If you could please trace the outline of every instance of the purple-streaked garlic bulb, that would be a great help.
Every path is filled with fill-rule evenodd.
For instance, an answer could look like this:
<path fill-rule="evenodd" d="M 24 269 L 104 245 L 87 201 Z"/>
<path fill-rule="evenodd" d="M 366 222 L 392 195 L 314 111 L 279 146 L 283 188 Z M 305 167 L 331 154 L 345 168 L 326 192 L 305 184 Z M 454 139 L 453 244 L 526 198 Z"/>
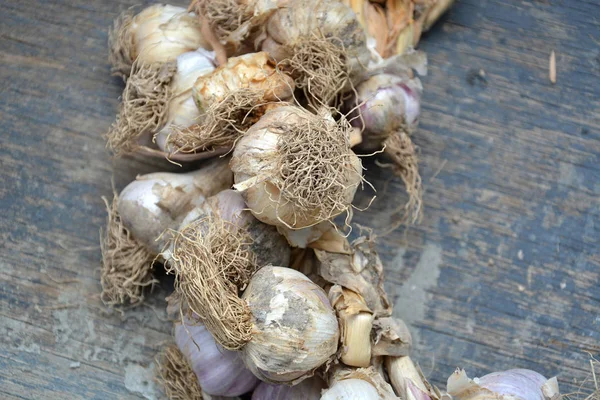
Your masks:
<path fill-rule="evenodd" d="M 380 150 L 384 141 L 392 134 L 399 131 L 410 132 L 417 124 L 420 113 L 420 100 L 422 89 L 419 79 L 409 79 L 386 73 L 382 73 L 373 76 L 359 84 L 356 88 L 358 96 L 354 99 L 346 103 L 346 111 L 351 111 L 352 125 L 363 130 L 361 148 L 366 151 Z"/>
<path fill-rule="evenodd" d="M 228 159 L 216 159 L 206 164 L 202 168 L 192 172 L 182 174 L 161 172 L 138 176 L 137 179 L 124 188 L 120 194 L 118 202 L 118 211 L 122 222 L 135 238 L 149 248 L 155 255 L 163 250 L 168 235 L 161 235 L 169 228 L 176 229 L 189 212 L 204 203 L 207 197 L 212 196 L 232 186 L 233 177 L 228 165 Z"/>
<path fill-rule="evenodd" d="M 197 377 L 202 390 L 210 395 L 227 396 L 237 396 L 249 392 L 260 382 L 244 365 L 237 352 L 229 351 L 218 346 L 212 336 L 202 324 L 191 324 L 186 318 L 183 324 L 177 323 L 175 329 L 175 340 L 180 350 L 190 362 L 192 368 Z"/>
<path fill-rule="evenodd" d="M 317 377 L 311 377 L 294 386 L 284 385 L 276 385 L 262 382 L 257 386 L 252 395 L 252 400 L 319 400 L 321 397 L 321 392 L 325 387 L 325 382 L 321 379 Z"/>
<path fill-rule="evenodd" d="M 510 400 L 557 400 L 560 396 L 558 385 L 556 378 L 547 379 L 543 376 L 535 371 L 524 369 L 515 369 L 499 372 L 492 373 L 479 378 L 470 379 L 464 370 L 457 369 L 449 378 L 447 384 L 447 391 L 455 400 L 485 400 L 489 399 Z"/>

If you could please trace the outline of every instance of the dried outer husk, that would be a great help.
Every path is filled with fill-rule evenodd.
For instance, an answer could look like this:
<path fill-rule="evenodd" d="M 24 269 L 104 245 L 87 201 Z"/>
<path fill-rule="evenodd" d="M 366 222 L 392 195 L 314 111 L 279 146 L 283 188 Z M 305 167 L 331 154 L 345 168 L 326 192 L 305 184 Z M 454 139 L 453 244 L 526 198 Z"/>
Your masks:
<path fill-rule="evenodd" d="M 380 375 L 374 367 L 371 366 L 367 368 L 360 368 L 356 369 L 340 367 L 334 368 L 330 376 L 329 383 L 330 390 L 337 385 L 345 381 L 355 380 L 367 382 L 376 391 L 378 400 L 399 400 L 399 398 L 395 395 L 392 387 L 387 383 L 382 375 Z M 371 390 L 367 390 L 364 396 L 360 396 L 357 392 L 353 398 L 359 398 L 367 400 L 376 399 L 371 394 Z M 339 397 L 327 397 L 327 393 L 329 390 L 324 392 L 322 399 L 332 400 Z"/>
<path fill-rule="evenodd" d="M 447 384 L 447 392 L 453 399 L 460 400 L 557 400 L 561 398 L 556 378 L 547 379 L 538 373 L 534 371 L 522 369 L 516 369 L 493 373 L 484 376 L 480 378 L 470 379 L 464 370 L 458 368 L 449 378 Z"/>
<path fill-rule="evenodd" d="M 165 147 L 173 154 L 187 154 L 232 147 L 236 140 L 268 110 L 281 103 L 291 99 L 294 88 L 294 82 L 290 77 L 277 70 L 275 63 L 264 51 L 231 58 L 226 63 L 209 74 L 199 77 L 193 85 L 193 98 L 199 113 L 197 124 L 172 130 L 166 139 Z"/>
<path fill-rule="evenodd" d="M 383 267 L 375 248 L 373 241 L 364 236 L 358 238 L 351 244 L 352 254 L 336 253 L 325 250 L 315 249 L 315 253 L 320 263 L 319 274 L 327 281 L 344 287 L 360 294 L 364 299 L 369 309 L 378 317 L 383 317 L 391 315 L 391 307 L 384 288 L 384 278 Z"/>
<path fill-rule="evenodd" d="M 422 372 L 412 361 L 409 356 L 395 357 L 386 355 L 385 360 L 386 367 L 392 386 L 399 397 L 403 399 L 426 400 L 440 400 L 441 394 L 438 389 L 429 384 Z"/>
<path fill-rule="evenodd" d="M 405 323 L 400 319 L 391 317 L 376 318 L 373 324 L 372 339 L 373 345 L 372 350 L 373 356 L 392 356 L 396 357 L 408 355 L 412 346 L 412 338 L 409 330 Z"/>
<path fill-rule="evenodd" d="M 115 20 L 112 29 L 109 29 L 109 60 L 112 66 L 112 74 L 121 76 L 125 79 L 130 75 L 132 63 L 138 59 L 144 64 L 163 63 L 174 60 L 179 55 L 199 48 L 210 49 L 210 45 L 203 37 L 200 23 L 194 15 L 186 12 L 184 8 L 163 4 L 156 4 L 146 8 L 134 16 L 132 9 L 125 11 Z"/>
<path fill-rule="evenodd" d="M 348 289 L 345 289 L 338 285 L 334 285 L 329 291 L 329 299 L 337 314 L 340 327 L 340 339 L 341 345 L 339 351 L 339 357 L 344 364 L 354 367 L 368 367 L 371 360 L 371 330 L 373 326 L 374 315 L 367 306 L 362 296 Z"/>

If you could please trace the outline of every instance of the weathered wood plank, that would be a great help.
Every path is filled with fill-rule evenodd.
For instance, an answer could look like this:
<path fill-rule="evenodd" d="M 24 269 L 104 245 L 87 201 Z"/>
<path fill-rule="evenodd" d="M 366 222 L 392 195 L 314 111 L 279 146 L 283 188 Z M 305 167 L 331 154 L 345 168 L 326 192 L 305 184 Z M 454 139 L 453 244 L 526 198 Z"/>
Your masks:
<path fill-rule="evenodd" d="M 406 319 L 416 336 L 414 355 L 435 383 L 441 385 L 457 365 L 467 368 L 472 375 L 510 367 L 528 367 L 549 375 L 557 374 L 565 392 L 573 391 L 586 375 L 586 352 L 600 353 L 600 45 L 599 4 L 595 1 L 541 1 L 458 0 L 448 16 L 423 38 L 422 47 L 429 55 L 430 74 L 423 78 L 425 91 L 422 121 L 415 141 L 419 146 L 425 189 L 425 218 L 420 226 L 380 237 L 379 247 L 388 275 L 387 287 L 395 302 L 396 314 Z M 151 296 L 150 306 L 127 312 L 125 319 L 104 313 L 98 299 L 98 228 L 104 224 L 105 210 L 99 196 L 111 194 L 111 178 L 120 189 L 138 173 L 178 168 L 165 162 L 140 158 L 114 161 L 107 155 L 101 136 L 116 113 L 122 82 L 108 75 L 106 56 L 106 28 L 119 11 L 139 2 L 33 1 L 2 1 L 0 55 L 0 117 L 4 125 L 0 139 L 0 247 L 1 251 L 0 394 L 3 398 L 134 398 L 155 396 L 151 379 L 153 355 L 171 335 L 163 310 L 168 281 Z M 380 192 L 370 210 L 356 214 L 355 221 L 383 233 L 404 196 L 401 183 L 367 160 L 367 177 Z M 548 56 L 556 51 L 558 81 L 554 86 L 548 80 Z M 365 204 L 369 194 L 362 194 L 356 203 Z"/>

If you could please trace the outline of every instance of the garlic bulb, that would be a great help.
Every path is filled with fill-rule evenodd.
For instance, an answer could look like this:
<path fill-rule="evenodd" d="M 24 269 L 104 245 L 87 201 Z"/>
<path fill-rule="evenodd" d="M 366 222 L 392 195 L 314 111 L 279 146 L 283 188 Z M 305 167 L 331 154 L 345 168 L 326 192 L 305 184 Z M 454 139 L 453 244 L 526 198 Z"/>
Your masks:
<path fill-rule="evenodd" d="M 190 362 L 192 368 L 197 377 L 198 381 L 204 392 L 212 395 L 227 396 L 237 396 L 250 391 L 259 383 L 258 379 L 245 367 L 238 353 L 226 350 L 218 346 L 211 335 L 202 324 L 192 324 L 185 318 L 183 323 L 177 323 L 175 327 L 175 338 L 177 345 L 181 351 Z"/>
<path fill-rule="evenodd" d="M 126 77 L 129 76 L 132 63 L 138 58 L 142 64 L 164 63 L 174 59 L 181 54 L 201 48 L 210 49 L 210 45 L 203 37 L 200 24 L 193 14 L 187 13 L 186 9 L 165 4 L 157 4 L 146 8 L 133 17 L 130 11 L 124 12 L 115 22 L 109 33 L 109 59 L 112 65 L 112 73 Z"/>
<path fill-rule="evenodd" d="M 362 167 L 359 158 L 351 151 L 348 139 L 348 130 L 334 121 L 329 114 L 315 115 L 301 108 L 293 106 L 284 106 L 269 111 L 255 124 L 246 133 L 237 143 L 233 153 L 231 164 L 235 179 L 234 188 L 242 192 L 247 205 L 257 219 L 268 224 L 293 230 L 310 227 L 329 220 L 350 208 L 355 191 L 362 180 Z"/>
<path fill-rule="evenodd" d="M 264 52 L 247 54 L 239 57 L 230 58 L 227 63 L 209 74 L 199 77 L 193 85 L 193 95 L 198 111 L 198 123 L 185 129 L 176 130 L 170 133 L 166 145 L 181 154 L 194 153 L 222 148 L 229 149 L 242 134 L 247 129 L 269 108 L 281 101 L 291 98 L 294 87 L 293 81 L 286 75 L 276 70 L 274 61 Z"/>
<path fill-rule="evenodd" d="M 383 73 L 371 77 L 356 87 L 357 96 L 348 109 L 358 107 L 353 114 L 352 125 L 363 130 L 363 140 L 361 144 L 361 150 L 369 152 L 381 149 L 386 139 L 395 132 L 402 131 L 409 133 L 416 127 L 420 111 L 420 100 L 422 89 L 420 82 L 417 78 L 411 79 L 402 78 L 398 76 Z"/>
<path fill-rule="evenodd" d="M 195 171 L 183 174 L 167 173 L 154 173 L 140 176 L 122 190 L 118 202 L 118 211 L 124 225 L 131 232 L 134 237 L 145 245 L 155 254 L 159 254 L 165 245 L 168 236 L 160 236 L 169 228 L 173 229 L 177 228 L 188 212 L 203 203 L 206 198 L 230 187 L 232 183 L 232 174 L 228 167 L 228 159 L 217 159 Z"/>
<path fill-rule="evenodd" d="M 354 369 L 338 368 L 333 371 L 330 381 L 330 386 L 322 395 L 321 400 L 400 400 L 395 395 L 391 387 L 373 367 Z"/>
<path fill-rule="evenodd" d="M 556 400 L 560 398 L 560 395 L 556 378 L 548 380 L 540 374 L 534 371 L 523 369 L 516 369 L 492 373 L 473 380 L 469 379 L 464 370 L 457 369 L 449 378 L 447 384 L 447 392 L 454 398 L 458 400 L 515 399 L 513 400 Z"/>
<path fill-rule="evenodd" d="M 155 136 L 156 145 L 164 152 L 171 153 L 172 149 L 167 148 L 166 144 L 168 136 L 173 133 L 175 129 L 187 128 L 198 123 L 201 116 L 200 112 L 196 106 L 192 93 L 192 88 L 195 82 L 199 77 L 209 74 L 215 69 L 214 58 L 214 52 L 210 52 L 200 49 L 195 51 L 185 53 L 177 57 L 177 70 L 173 78 L 171 85 L 172 97 L 169 102 L 168 109 L 168 115 L 166 124 Z"/>
<path fill-rule="evenodd" d="M 284 385 L 275 385 L 264 382 L 260 383 L 253 392 L 251 400 L 319 400 L 321 396 L 321 392 L 325 387 L 323 380 L 317 377 L 311 377 L 294 386 Z"/>
<path fill-rule="evenodd" d="M 311 376 L 316 368 L 323 364 L 336 353 L 339 334 L 338 323 L 333 310 L 323 290 L 298 271 L 281 267 L 268 266 L 260 269 L 252 278 L 241 298 L 247 303 L 252 316 L 252 338 L 242 349 L 242 357 L 247 367 L 261 380 L 274 383 L 290 383 L 295 384 Z"/>
<path fill-rule="evenodd" d="M 369 367 L 371 359 L 371 330 L 373 326 L 374 315 L 366 305 L 364 299 L 358 294 L 350 290 L 334 285 L 329 292 L 329 298 L 332 305 L 337 313 L 340 325 L 341 347 L 341 361 L 349 366 L 358 367 Z"/>
<path fill-rule="evenodd" d="M 259 39 L 262 50 L 266 51 L 290 71 L 296 80 L 297 87 L 303 89 L 309 100 L 314 99 L 316 104 L 329 104 L 340 91 L 348 87 L 354 76 L 362 72 L 368 64 L 370 56 L 364 31 L 351 8 L 335 0 L 308 0 L 290 2 L 286 7 L 280 7 L 269 17 L 264 35 Z"/>

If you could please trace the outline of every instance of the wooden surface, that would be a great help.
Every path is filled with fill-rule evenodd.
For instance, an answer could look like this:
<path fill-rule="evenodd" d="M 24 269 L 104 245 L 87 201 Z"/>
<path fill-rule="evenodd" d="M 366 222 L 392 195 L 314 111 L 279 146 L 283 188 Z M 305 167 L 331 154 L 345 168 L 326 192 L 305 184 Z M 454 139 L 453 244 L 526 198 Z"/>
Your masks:
<path fill-rule="evenodd" d="M 429 55 L 430 73 L 424 79 L 423 117 L 417 137 L 425 189 L 425 216 L 421 225 L 406 232 L 398 231 L 380 238 L 379 248 L 387 270 L 387 287 L 395 301 L 395 312 L 410 324 L 416 341 L 414 356 L 435 383 L 441 385 L 457 365 L 474 375 L 512 367 L 531 368 L 549 376 L 557 374 L 564 392 L 573 392 L 588 372 L 587 352 L 600 353 L 600 3 L 596 0 L 565 1 L 459 0 L 451 11 L 421 43 Z M 118 12 L 140 1 L 2 1 L 1 6 L 0 172 L 1 234 L 0 398 L 55 399 L 159 398 L 152 381 L 153 357 L 171 333 L 163 310 L 169 282 L 152 294 L 149 306 L 127 312 L 124 317 L 105 312 L 100 302 L 98 229 L 106 222 L 101 196 L 110 196 L 113 176 L 118 190 L 140 173 L 178 167 L 145 159 L 111 160 L 100 137 L 114 117 L 123 83 L 109 75 L 106 53 L 107 27 Z M 371 209 L 356 215 L 355 221 L 384 232 L 394 208 L 404 199 L 401 183 L 368 161 L 367 177 L 380 191 Z M 557 83 L 553 86 L 547 77 L 550 51 L 556 51 Z M 357 204 L 365 204 L 368 195 L 362 195 Z"/>

